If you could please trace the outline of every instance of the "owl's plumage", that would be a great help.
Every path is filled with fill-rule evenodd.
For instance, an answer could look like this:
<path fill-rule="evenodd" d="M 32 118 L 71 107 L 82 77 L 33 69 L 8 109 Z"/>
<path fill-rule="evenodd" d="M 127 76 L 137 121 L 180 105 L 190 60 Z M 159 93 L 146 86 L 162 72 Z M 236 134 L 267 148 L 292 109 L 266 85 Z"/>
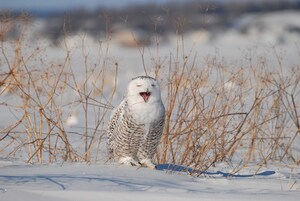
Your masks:
<path fill-rule="evenodd" d="M 128 165 L 133 165 L 138 166 L 142 165 L 154 169 L 155 165 L 152 163 L 152 159 L 156 151 L 158 145 L 161 139 L 164 125 L 165 113 L 165 109 L 161 99 L 160 87 L 158 83 L 154 78 L 147 76 L 140 76 L 132 79 L 128 86 L 126 96 L 117 108 L 112 113 L 108 126 L 108 149 L 113 158 L 118 158 L 120 163 Z"/>

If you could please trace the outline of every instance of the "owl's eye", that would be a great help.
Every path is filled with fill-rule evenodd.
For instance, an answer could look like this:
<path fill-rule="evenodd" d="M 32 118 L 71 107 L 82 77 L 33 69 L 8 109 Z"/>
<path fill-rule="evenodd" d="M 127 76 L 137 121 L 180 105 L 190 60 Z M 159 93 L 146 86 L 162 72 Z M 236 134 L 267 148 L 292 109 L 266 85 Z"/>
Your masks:
<path fill-rule="evenodd" d="M 150 86 L 154 87 L 157 85 L 153 84 Z"/>
<path fill-rule="evenodd" d="M 136 87 L 141 87 L 143 85 L 136 85 Z"/>

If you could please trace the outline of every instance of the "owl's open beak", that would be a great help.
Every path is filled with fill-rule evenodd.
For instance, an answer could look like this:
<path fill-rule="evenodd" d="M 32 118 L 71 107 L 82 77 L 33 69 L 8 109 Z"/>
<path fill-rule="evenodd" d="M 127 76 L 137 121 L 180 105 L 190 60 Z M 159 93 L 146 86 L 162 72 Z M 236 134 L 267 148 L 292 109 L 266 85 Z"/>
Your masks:
<path fill-rule="evenodd" d="M 151 92 L 141 92 L 139 93 L 143 98 L 146 103 L 147 102 L 151 94 Z"/>

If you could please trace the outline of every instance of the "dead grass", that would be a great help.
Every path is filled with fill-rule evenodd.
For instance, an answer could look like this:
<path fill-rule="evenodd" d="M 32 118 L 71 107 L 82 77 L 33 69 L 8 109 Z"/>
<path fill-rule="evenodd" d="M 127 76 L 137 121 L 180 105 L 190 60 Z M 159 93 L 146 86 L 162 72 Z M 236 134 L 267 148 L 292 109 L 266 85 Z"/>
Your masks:
<path fill-rule="evenodd" d="M 251 58 L 248 65 L 240 68 L 224 66 L 223 61 L 219 62 L 214 58 L 209 58 L 204 66 L 195 66 L 195 58 L 192 54 L 181 51 L 179 55 L 183 55 L 180 61 L 177 56 L 170 60 L 166 90 L 167 96 L 167 107 L 165 132 L 157 156 L 157 162 L 162 163 L 170 163 L 190 166 L 202 171 L 206 170 L 217 162 L 235 162 L 237 171 L 253 162 L 260 165 L 264 165 L 271 161 L 279 161 L 283 163 L 299 164 L 299 151 L 296 146 L 299 142 L 299 121 L 300 81 L 299 66 L 283 69 L 280 58 L 276 54 L 278 61 L 277 67 L 269 67 L 257 58 Z"/>
<path fill-rule="evenodd" d="M 159 38 L 156 37 L 157 50 L 156 55 L 152 58 L 154 64 L 151 70 L 155 76 L 160 81 L 166 109 L 166 123 L 163 137 L 156 155 L 157 163 L 172 163 L 188 166 L 204 171 L 218 162 L 237 163 L 236 172 L 251 163 L 263 165 L 271 161 L 278 161 L 286 163 L 300 164 L 298 144 L 300 128 L 299 117 L 300 97 L 300 67 L 288 68 L 282 66 L 281 60 L 274 47 L 274 53 L 278 58 L 277 67 L 271 70 L 265 61 L 259 58 L 249 57 L 247 66 L 233 67 L 227 66 L 215 57 L 208 57 L 205 64 L 197 66 L 197 57 L 193 51 L 185 52 L 183 38 L 179 36 L 176 51 L 171 53 L 167 62 L 159 57 Z M 85 35 L 79 36 L 81 54 L 82 58 L 83 75 L 79 75 L 73 70 L 71 55 L 72 51 L 67 42 L 67 34 L 63 41 L 65 58 L 63 62 L 53 63 L 45 63 L 43 68 L 34 66 L 35 58 L 45 56 L 47 48 L 35 47 L 31 53 L 23 53 L 25 29 L 19 37 L 8 45 L 5 39 L 6 29 L 1 31 L 1 65 L 6 67 L 1 69 L 0 84 L 1 90 L 0 95 L 4 97 L 4 91 L 13 101 L 0 102 L 0 107 L 8 109 L 15 117 L 16 121 L 0 129 L 0 154 L 4 157 L 13 157 L 22 152 L 26 153 L 26 160 L 30 163 L 36 162 L 73 161 L 84 161 L 89 162 L 97 160 L 105 144 L 103 139 L 108 117 L 112 108 L 111 103 L 115 95 L 118 72 L 118 62 L 111 62 L 109 53 L 110 43 L 109 30 L 107 31 L 104 44 L 99 38 L 98 61 L 91 61 L 85 41 Z M 69 116 L 73 114 L 75 109 L 83 120 L 83 125 L 74 130 L 70 129 L 66 123 Z M 145 55 L 143 47 L 138 47 L 143 61 Z M 145 73 L 151 74 L 144 61 L 143 66 Z M 6 18 L 7 22 L 14 21 L 15 19 Z"/>
<path fill-rule="evenodd" d="M 84 81 L 82 82 L 80 77 L 75 75 L 70 55 L 71 51 L 66 41 L 67 37 L 62 41 L 65 56 L 62 62 L 45 63 L 46 52 L 46 48 L 36 47 L 30 53 L 22 51 L 26 49 L 23 43 L 27 34 L 25 30 L 21 30 L 19 37 L 11 42 L 1 40 L 1 57 L 4 61 L 2 65 L 5 67 L 1 76 L 1 95 L 8 94 L 10 100 L 1 103 L 1 107 L 8 108 L 17 121 L 0 130 L 1 136 L 0 140 L 1 144 L 0 153 L 5 157 L 12 157 L 18 153 L 26 153 L 27 163 L 37 162 L 41 163 L 45 162 L 64 161 L 83 161 L 90 162 L 92 152 L 96 157 L 99 153 L 94 153 L 95 147 L 98 146 L 104 133 L 104 119 L 112 107 L 110 104 L 115 90 L 116 80 L 112 82 L 111 91 L 108 97 L 103 95 L 104 85 L 107 80 L 116 77 L 118 66 L 116 63 L 108 72 L 107 68 L 111 67 L 106 63 L 108 59 L 107 53 L 108 47 L 103 47 L 99 43 L 99 48 L 104 49 L 104 57 L 95 63 L 90 63 L 86 50 L 85 41 L 85 36 L 81 36 L 82 64 L 84 71 Z M 79 115 L 82 115 L 84 124 L 79 132 L 71 132 L 67 122 L 70 115 L 74 115 L 75 108 L 79 110 Z M 74 139 L 77 135 L 82 142 L 79 148 L 74 146 Z M 37 63 L 36 58 L 40 58 L 43 67 L 36 67 Z M 93 126 L 89 126 L 90 119 L 94 119 Z M 5 20 L 15 22 L 16 19 L 8 18 Z M 90 80 L 97 80 L 97 83 L 90 84 Z M 108 78 L 106 72 L 114 73 Z M 82 152 L 81 146 L 84 147 Z"/>

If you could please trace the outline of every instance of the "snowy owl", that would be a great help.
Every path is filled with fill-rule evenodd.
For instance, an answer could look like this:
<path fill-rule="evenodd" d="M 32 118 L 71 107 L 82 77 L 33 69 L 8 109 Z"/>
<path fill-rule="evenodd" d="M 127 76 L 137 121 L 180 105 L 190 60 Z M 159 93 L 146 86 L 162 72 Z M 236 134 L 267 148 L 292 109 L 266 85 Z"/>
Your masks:
<path fill-rule="evenodd" d="M 139 76 L 132 79 L 128 86 L 126 96 L 117 108 L 112 113 L 108 126 L 108 149 L 111 156 L 118 159 L 121 164 L 136 166 L 144 166 L 153 169 L 155 168 L 152 159 L 155 153 L 163 132 L 165 113 L 165 109 L 161 99 L 160 87 L 156 79 L 148 76 Z"/>

